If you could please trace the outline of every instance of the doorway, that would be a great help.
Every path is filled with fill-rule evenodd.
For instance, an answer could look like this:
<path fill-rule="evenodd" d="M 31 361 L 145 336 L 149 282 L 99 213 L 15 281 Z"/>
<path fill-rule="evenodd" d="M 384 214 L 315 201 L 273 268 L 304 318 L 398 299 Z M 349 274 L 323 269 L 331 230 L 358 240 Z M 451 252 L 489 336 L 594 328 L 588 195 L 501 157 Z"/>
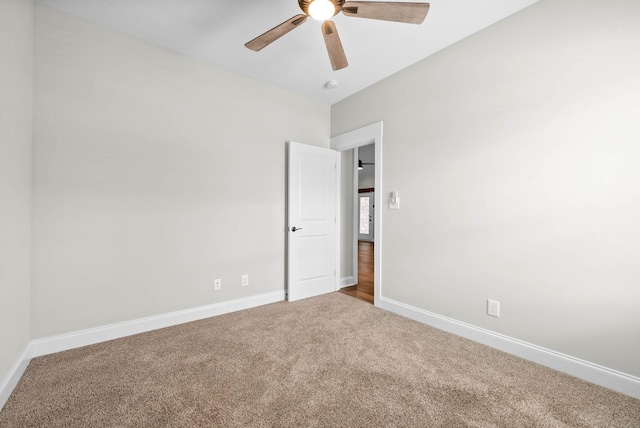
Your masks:
<path fill-rule="evenodd" d="M 378 122 L 332 138 L 330 147 L 343 153 L 342 157 L 346 160 L 345 165 L 354 165 L 351 169 L 342 170 L 340 180 L 343 185 L 340 198 L 341 212 L 339 223 L 341 229 L 339 248 L 341 254 L 339 270 L 341 291 L 358 295 L 363 292 L 369 296 L 362 300 L 372 301 L 378 307 L 382 293 L 381 268 L 382 256 L 382 233 L 381 193 L 382 185 L 381 175 L 382 167 L 382 122 Z M 369 198 L 371 218 L 369 239 L 376 242 L 358 241 L 359 231 L 359 188 L 368 188 L 371 193 Z M 359 160 L 370 165 L 361 165 L 371 171 L 371 182 L 366 185 L 360 182 Z M 371 159 L 361 159 L 357 152 L 365 146 L 371 146 Z M 356 284 L 361 286 L 365 290 L 357 290 Z M 346 184 L 345 180 L 349 181 L 353 178 L 352 184 Z M 359 278 L 359 271 L 363 274 L 363 279 Z M 344 211 L 350 211 L 347 216 Z"/>
<path fill-rule="evenodd" d="M 356 248 L 357 261 L 354 262 L 355 271 L 353 275 L 356 285 L 342 289 L 347 294 L 370 303 L 374 303 L 374 288 L 375 220 L 375 143 L 354 149 L 354 156 L 353 167 L 357 172 L 357 180 L 354 180 L 354 186 L 353 191 L 355 200 L 354 219 L 354 227 L 357 232 L 353 237 Z"/>

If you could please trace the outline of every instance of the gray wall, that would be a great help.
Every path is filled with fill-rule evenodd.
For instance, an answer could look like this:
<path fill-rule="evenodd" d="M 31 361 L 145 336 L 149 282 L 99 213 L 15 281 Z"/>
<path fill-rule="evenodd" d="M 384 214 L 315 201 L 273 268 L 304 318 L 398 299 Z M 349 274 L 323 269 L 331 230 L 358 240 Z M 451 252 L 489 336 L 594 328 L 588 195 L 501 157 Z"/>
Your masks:
<path fill-rule="evenodd" d="M 30 292 L 31 198 L 31 167 L 33 100 L 33 3 L 21 0 L 2 0 L 0 4 L 0 350 L 0 386 L 30 341 Z"/>
<path fill-rule="evenodd" d="M 640 24 L 640 1 L 544 0 L 331 107 L 333 136 L 384 119 L 383 192 L 400 191 L 401 211 L 384 211 L 383 298 L 388 298 L 640 377 L 640 221 Z M 502 301 L 502 317 L 486 316 L 486 298 Z"/>
<path fill-rule="evenodd" d="M 285 140 L 328 147 L 330 106 L 258 82 L 42 6 L 37 6 L 35 41 L 34 252 L 33 339 L 284 289 Z M 223 279 L 222 291 L 212 292 L 213 278 Z M 240 287 L 240 275 L 250 274 L 250 286 Z"/>

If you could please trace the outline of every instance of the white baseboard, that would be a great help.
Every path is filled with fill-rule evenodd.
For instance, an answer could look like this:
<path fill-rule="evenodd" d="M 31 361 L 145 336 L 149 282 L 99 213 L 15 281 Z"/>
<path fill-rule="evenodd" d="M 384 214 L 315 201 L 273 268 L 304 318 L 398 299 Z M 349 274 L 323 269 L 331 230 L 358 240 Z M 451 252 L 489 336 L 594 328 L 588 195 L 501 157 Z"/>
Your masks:
<path fill-rule="evenodd" d="M 284 300 L 285 294 L 283 290 L 199 307 L 100 327 L 78 331 L 40 339 L 32 340 L 0 385 L 0 411 L 9 398 L 32 358 L 128 336 L 193 321 L 282 301 Z"/>
<path fill-rule="evenodd" d="M 0 411 L 1 411 L 15 388 L 27 367 L 30 361 L 28 354 L 28 345 L 21 355 L 16 361 L 0 384 Z"/>
<path fill-rule="evenodd" d="M 134 320 L 40 339 L 32 340 L 28 348 L 27 358 L 31 358 L 98 343 L 171 326 L 268 304 L 283 301 L 285 297 L 284 291 L 277 291 L 219 303 Z"/>
<path fill-rule="evenodd" d="M 449 318 L 387 298 L 381 296 L 380 303 L 380 308 L 387 310 L 408 318 L 483 344 L 522 358 L 616 391 L 632 397 L 640 399 L 640 378 L 570 356 L 532 344 Z"/>
<path fill-rule="evenodd" d="M 355 285 L 355 281 L 353 276 L 348 276 L 346 277 L 341 277 L 340 280 L 340 288 L 342 288 L 350 286 Z"/>
<path fill-rule="evenodd" d="M 386 298 L 380 297 L 381 308 L 420 322 L 492 347 L 630 396 L 640 399 L 640 378 L 566 355 L 427 311 Z M 151 317 L 35 340 L 30 343 L 0 385 L 0 411 L 5 404 L 27 367 L 31 358 L 158 329 L 285 300 L 284 290 L 249 297 Z"/>

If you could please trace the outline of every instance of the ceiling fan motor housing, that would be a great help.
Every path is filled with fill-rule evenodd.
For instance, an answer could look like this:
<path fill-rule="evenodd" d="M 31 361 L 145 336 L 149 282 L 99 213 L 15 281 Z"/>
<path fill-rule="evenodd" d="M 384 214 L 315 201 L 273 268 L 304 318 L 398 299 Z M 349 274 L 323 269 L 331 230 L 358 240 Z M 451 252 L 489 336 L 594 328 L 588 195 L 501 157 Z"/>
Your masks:
<path fill-rule="evenodd" d="M 309 15 L 309 10 L 308 12 L 309 5 L 315 0 L 298 0 L 300 8 L 301 8 L 303 12 L 307 15 Z M 329 0 L 334 4 L 335 8 L 335 11 L 334 16 L 336 15 L 335 14 L 339 13 L 342 7 L 345 2 L 345 0 Z"/>

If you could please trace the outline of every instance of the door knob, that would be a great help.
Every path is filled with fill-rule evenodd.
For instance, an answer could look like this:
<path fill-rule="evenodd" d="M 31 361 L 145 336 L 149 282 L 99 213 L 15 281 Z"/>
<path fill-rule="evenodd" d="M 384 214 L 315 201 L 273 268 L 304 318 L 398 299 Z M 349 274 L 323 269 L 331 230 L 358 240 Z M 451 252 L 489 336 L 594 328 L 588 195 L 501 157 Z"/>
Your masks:
<path fill-rule="evenodd" d="M 302 230 L 302 228 L 297 228 L 294 226 L 291 230 L 293 231 L 291 232 L 296 232 L 298 230 Z"/>

